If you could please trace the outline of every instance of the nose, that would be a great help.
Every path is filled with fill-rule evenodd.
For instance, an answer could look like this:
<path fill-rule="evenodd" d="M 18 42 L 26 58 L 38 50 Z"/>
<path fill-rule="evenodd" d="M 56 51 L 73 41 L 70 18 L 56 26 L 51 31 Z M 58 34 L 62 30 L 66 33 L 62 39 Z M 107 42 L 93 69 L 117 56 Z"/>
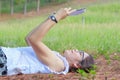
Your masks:
<path fill-rule="evenodd" d="M 73 53 L 80 52 L 76 49 L 70 51 Z"/>

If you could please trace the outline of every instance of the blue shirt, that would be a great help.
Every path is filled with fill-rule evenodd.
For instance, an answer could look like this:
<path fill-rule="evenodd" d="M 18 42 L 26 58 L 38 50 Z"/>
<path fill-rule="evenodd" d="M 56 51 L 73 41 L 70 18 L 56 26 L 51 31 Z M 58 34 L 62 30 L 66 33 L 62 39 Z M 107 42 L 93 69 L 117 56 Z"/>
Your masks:
<path fill-rule="evenodd" d="M 44 64 L 39 60 L 38 59 L 33 49 L 31 48 L 33 47 L 26 47 L 10 48 L 2 47 L 3 52 L 6 54 L 7 58 L 7 63 L 8 75 L 15 75 L 21 73 L 26 74 L 41 73 L 45 73 L 60 74 L 64 74 L 68 73 L 69 69 L 69 65 L 68 62 L 65 57 L 61 56 L 58 52 L 54 51 L 53 50 L 53 54 L 57 54 L 55 55 L 57 56 L 64 62 L 65 70 L 60 72 L 53 71 L 53 70 L 48 67 L 48 66 Z"/>

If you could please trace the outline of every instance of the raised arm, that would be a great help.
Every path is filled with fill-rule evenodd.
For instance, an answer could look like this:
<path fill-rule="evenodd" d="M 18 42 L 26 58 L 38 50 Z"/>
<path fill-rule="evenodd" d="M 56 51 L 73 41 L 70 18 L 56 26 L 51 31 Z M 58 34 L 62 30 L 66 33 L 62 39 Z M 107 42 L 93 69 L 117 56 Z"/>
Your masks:
<path fill-rule="evenodd" d="M 60 71 L 64 69 L 64 67 L 63 63 L 58 57 L 51 53 L 53 52 L 41 41 L 48 31 L 52 28 L 55 23 L 56 25 L 56 21 L 52 20 L 54 19 L 49 18 L 46 20 L 41 24 L 29 33 L 26 38 L 27 43 L 33 48 L 39 60 L 41 60 L 41 61 L 52 69 L 56 71 Z M 54 16 L 55 17 L 51 16 L 54 18 L 56 18 L 57 22 L 58 22 L 62 19 L 66 17 L 67 17 L 68 14 L 74 11 L 75 10 L 73 10 L 70 8 L 63 8 L 59 10 Z"/>

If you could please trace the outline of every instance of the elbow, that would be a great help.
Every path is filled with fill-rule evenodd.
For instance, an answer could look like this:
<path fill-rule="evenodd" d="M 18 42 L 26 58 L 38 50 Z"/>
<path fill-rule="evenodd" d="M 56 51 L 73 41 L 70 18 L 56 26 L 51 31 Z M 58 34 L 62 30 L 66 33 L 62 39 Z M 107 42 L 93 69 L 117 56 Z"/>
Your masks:
<path fill-rule="evenodd" d="M 28 36 L 26 36 L 25 39 L 26 43 L 30 42 L 29 41 Z"/>
<path fill-rule="evenodd" d="M 27 35 L 25 38 L 26 43 L 29 45 L 30 45 L 29 38 Z"/>
<path fill-rule="evenodd" d="M 25 40 L 28 45 L 32 45 L 30 44 L 35 42 L 35 41 L 31 36 L 27 36 L 26 35 Z"/>
<path fill-rule="evenodd" d="M 35 38 L 35 36 L 26 36 L 25 39 L 26 43 L 29 45 L 35 44 L 34 45 L 39 43 L 40 41 L 40 40 Z"/>

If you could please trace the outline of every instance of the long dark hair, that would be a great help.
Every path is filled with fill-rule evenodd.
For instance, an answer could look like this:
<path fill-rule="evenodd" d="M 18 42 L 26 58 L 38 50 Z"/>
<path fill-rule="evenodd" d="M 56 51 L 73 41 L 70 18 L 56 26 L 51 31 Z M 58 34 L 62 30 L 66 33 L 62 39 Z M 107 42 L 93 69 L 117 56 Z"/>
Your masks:
<path fill-rule="evenodd" d="M 80 68 L 81 69 L 85 71 L 87 73 L 91 72 L 89 71 L 95 68 L 93 67 L 94 65 L 94 60 L 92 56 L 90 55 L 86 57 L 86 58 L 79 62 Z M 77 68 L 72 68 L 74 67 L 70 68 L 69 72 L 70 71 L 71 72 L 75 72 L 79 69 Z"/>
<path fill-rule="evenodd" d="M 80 62 L 79 63 L 81 67 L 81 70 L 82 68 L 85 72 L 90 73 L 88 72 L 95 67 L 93 67 L 94 63 L 94 60 L 92 56 L 90 55 L 88 56 Z"/>

